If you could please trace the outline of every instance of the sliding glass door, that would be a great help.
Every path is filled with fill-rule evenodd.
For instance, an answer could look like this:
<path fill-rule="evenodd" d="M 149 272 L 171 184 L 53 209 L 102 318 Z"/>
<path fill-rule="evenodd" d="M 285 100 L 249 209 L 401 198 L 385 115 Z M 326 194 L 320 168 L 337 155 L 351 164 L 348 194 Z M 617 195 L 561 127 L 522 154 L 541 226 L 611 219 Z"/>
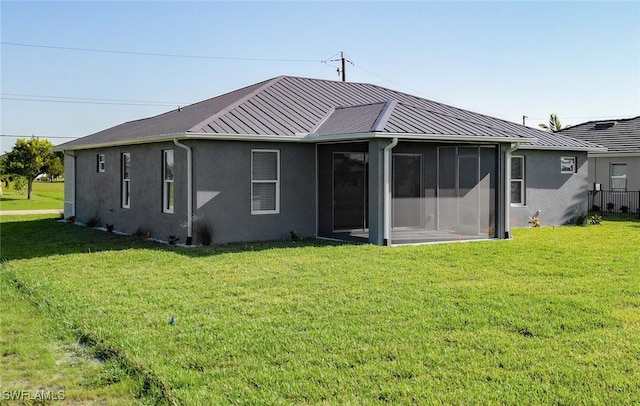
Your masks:
<path fill-rule="evenodd" d="M 333 231 L 349 231 L 366 230 L 368 226 L 368 158 L 367 153 L 345 152 L 335 152 L 333 155 Z"/>

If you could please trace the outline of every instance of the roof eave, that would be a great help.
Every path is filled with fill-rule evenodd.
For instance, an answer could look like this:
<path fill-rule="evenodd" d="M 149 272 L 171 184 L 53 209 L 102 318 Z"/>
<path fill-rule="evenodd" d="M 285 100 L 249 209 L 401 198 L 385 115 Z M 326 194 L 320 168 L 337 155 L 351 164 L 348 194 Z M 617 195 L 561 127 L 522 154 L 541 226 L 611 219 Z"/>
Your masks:
<path fill-rule="evenodd" d="M 596 152 L 590 152 L 589 155 L 595 157 L 640 157 L 640 151 L 634 152 L 623 152 L 607 151 L 603 152 L 600 151 Z"/>
<path fill-rule="evenodd" d="M 591 153 L 598 152 L 606 152 L 608 148 L 600 147 L 589 147 L 567 146 L 544 146 L 532 144 L 526 144 L 528 145 L 523 145 L 518 149 L 537 150 L 551 150 L 574 151 L 578 151 Z"/>
<path fill-rule="evenodd" d="M 219 133 L 181 133 L 158 135 L 132 140 L 128 140 L 100 143 L 93 143 L 69 147 L 59 146 L 54 147 L 53 151 L 65 151 L 95 149 L 131 145 L 138 145 L 171 141 L 175 139 L 221 140 L 275 142 L 296 142 L 315 143 L 341 141 L 350 141 L 372 139 L 376 138 L 381 139 L 399 138 L 405 140 L 440 141 L 456 142 L 511 143 L 527 143 L 534 142 L 535 138 L 475 136 L 467 136 L 452 134 L 436 134 L 369 132 L 359 133 L 328 135 L 319 136 L 312 134 L 280 135 L 237 134 Z"/>
<path fill-rule="evenodd" d="M 167 134 L 151 136 L 139 139 L 100 143 L 96 143 L 81 145 L 74 147 L 65 148 L 61 145 L 53 148 L 54 151 L 82 150 L 131 145 L 137 145 L 153 143 L 166 142 L 176 139 L 182 140 L 193 139 L 205 140 L 209 139 L 214 140 L 260 141 L 273 142 L 289 142 L 304 141 L 307 134 L 299 134 L 287 136 L 285 135 L 267 135 L 245 134 L 198 133 L 177 133 L 173 134 Z"/>

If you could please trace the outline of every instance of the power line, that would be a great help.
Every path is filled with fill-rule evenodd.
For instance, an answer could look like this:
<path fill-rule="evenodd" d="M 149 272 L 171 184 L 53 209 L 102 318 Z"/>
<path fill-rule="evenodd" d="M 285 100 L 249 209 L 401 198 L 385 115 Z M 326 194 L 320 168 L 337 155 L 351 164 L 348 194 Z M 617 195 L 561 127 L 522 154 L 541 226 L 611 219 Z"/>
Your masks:
<path fill-rule="evenodd" d="M 323 61 L 314 59 L 298 59 L 276 58 L 258 58 L 240 57 L 218 56 L 192 55 L 184 54 L 162 53 L 143 52 L 106 49 L 89 48 L 69 47 L 45 45 L 8 42 L 2 41 L 0 44 L 12 46 L 37 48 L 85 52 L 109 53 L 114 54 L 137 55 L 146 56 L 182 58 L 197 59 L 222 60 L 253 61 L 272 62 L 313 62 L 317 63 Z"/>
<path fill-rule="evenodd" d="M 9 134 L 0 134 L 0 137 L 24 138 L 29 138 L 33 137 L 40 138 L 47 138 L 64 139 L 75 139 L 80 137 L 74 136 L 57 136 L 37 135 L 33 134 L 29 135 Z"/>
<path fill-rule="evenodd" d="M 0 97 L 0 99 L 4 100 L 23 101 L 42 102 L 57 103 L 80 104 L 114 105 L 135 106 L 149 106 L 162 107 L 173 106 L 173 104 L 147 103 L 114 102 L 87 101 L 73 100 L 55 100 L 41 99 L 31 98 L 9 97 Z"/>
<path fill-rule="evenodd" d="M 3 96 L 8 96 L 24 98 L 35 98 L 54 99 L 86 101 L 97 102 L 111 102 L 134 103 L 153 104 L 173 106 L 176 105 L 186 105 L 190 103 L 182 102 L 153 101 L 145 100 L 139 100 L 117 99 L 94 98 L 78 97 L 61 96 L 39 95 L 30 94 L 8 93 L 0 93 L 0 97 Z"/>

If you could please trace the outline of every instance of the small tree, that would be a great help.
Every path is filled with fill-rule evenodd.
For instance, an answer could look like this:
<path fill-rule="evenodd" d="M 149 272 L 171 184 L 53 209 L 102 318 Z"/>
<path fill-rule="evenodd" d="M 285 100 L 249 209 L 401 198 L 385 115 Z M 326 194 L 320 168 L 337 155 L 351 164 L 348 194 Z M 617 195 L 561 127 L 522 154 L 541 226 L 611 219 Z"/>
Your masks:
<path fill-rule="evenodd" d="M 46 173 L 49 177 L 51 181 L 63 175 L 64 173 L 64 154 L 61 152 L 53 152 L 53 155 L 49 161 Z"/>
<path fill-rule="evenodd" d="M 565 128 L 567 128 L 567 126 L 563 126 L 558 117 L 555 113 L 551 113 L 553 114 L 550 114 L 549 122 L 548 124 L 542 123 L 539 124 L 539 127 L 549 131 L 552 132 L 557 132 Z"/>
<path fill-rule="evenodd" d="M 52 163 L 58 156 L 50 150 L 54 146 L 51 142 L 45 139 L 40 139 L 32 136 L 30 139 L 18 139 L 11 152 L 7 153 L 0 161 L 0 172 L 3 174 L 11 174 L 25 177 L 27 181 L 27 198 L 32 200 L 32 191 L 33 181 L 40 175 L 47 173 Z"/>

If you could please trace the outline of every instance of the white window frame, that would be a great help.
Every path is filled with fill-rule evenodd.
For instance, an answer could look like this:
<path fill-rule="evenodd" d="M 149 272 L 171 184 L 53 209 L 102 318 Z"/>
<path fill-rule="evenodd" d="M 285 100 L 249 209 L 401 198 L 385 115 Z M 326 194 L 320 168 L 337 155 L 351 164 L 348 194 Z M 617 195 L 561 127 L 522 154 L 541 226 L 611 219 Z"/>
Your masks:
<path fill-rule="evenodd" d="M 511 206 L 526 206 L 526 183 L 525 178 L 526 180 L 525 156 L 511 156 L 512 163 L 514 159 L 522 159 L 521 169 L 522 167 L 522 175 L 521 179 L 514 179 L 511 166 L 509 169 L 510 173 L 510 184 L 516 182 L 521 184 L 520 193 L 520 202 L 515 202 L 511 201 Z M 511 187 L 509 191 L 511 199 Z"/>
<path fill-rule="evenodd" d="M 104 173 L 106 164 L 105 163 L 105 154 L 103 153 L 97 155 L 97 172 L 100 173 Z"/>
<path fill-rule="evenodd" d="M 129 152 L 121 154 L 121 208 L 130 208 L 131 192 L 130 182 L 131 162 L 131 156 Z M 125 168 L 125 161 L 128 161 L 128 172 Z"/>
<path fill-rule="evenodd" d="M 280 212 L 280 150 L 268 149 L 251 149 L 251 202 L 250 200 L 251 207 L 251 215 L 274 214 L 279 214 Z M 276 153 L 276 175 L 277 179 L 263 180 L 257 180 L 253 178 L 254 170 L 254 153 Z M 275 184 L 275 208 L 271 210 L 257 210 L 253 208 L 254 194 L 254 185 L 259 184 Z"/>
<path fill-rule="evenodd" d="M 564 174 L 573 174 L 577 173 L 577 158 L 575 157 L 566 157 L 566 156 L 560 158 L 561 166 L 561 173 Z"/>
<path fill-rule="evenodd" d="M 162 202 L 162 212 L 171 214 L 174 213 L 174 208 L 175 190 L 174 186 L 175 174 L 175 159 L 174 150 L 172 149 L 170 150 L 163 150 L 162 159 L 162 175 L 163 179 Z M 170 179 L 167 178 L 167 157 L 170 152 L 173 166 L 173 173 Z"/>
<path fill-rule="evenodd" d="M 627 191 L 627 163 L 621 162 L 611 162 L 610 165 L 610 189 L 613 191 Z M 614 176 L 613 173 L 613 167 L 616 166 L 624 166 L 625 168 L 625 174 L 623 175 L 618 175 Z M 621 180 L 623 179 L 624 181 L 624 188 L 616 188 L 613 186 L 614 180 Z"/>

